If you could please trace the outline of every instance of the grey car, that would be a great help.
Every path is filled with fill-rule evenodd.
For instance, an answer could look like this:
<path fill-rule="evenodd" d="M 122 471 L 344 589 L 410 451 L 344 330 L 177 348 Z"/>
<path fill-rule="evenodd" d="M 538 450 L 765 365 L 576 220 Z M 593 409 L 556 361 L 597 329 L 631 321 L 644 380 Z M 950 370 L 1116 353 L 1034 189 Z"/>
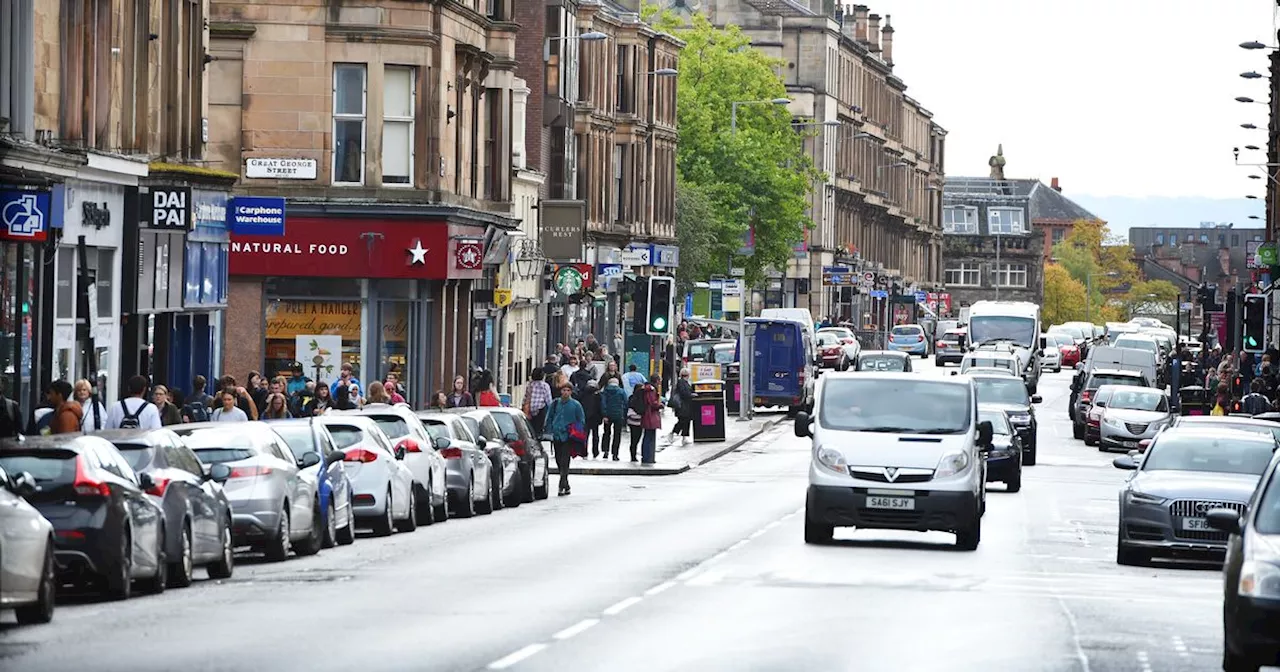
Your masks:
<path fill-rule="evenodd" d="M 493 470 L 487 454 L 477 446 L 468 426 L 461 416 L 433 411 L 418 411 L 417 415 L 434 443 L 434 447 L 446 461 L 446 483 L 448 490 L 449 505 L 452 515 L 464 518 L 471 517 L 477 513 L 484 514 L 493 513 L 496 498 L 491 484 Z"/>
<path fill-rule="evenodd" d="M 1179 427 L 1159 433 L 1144 453 L 1134 452 L 1114 459 L 1114 467 L 1135 471 L 1120 490 L 1116 563 L 1123 565 L 1142 564 L 1157 555 L 1220 559 L 1224 556 L 1229 535 L 1210 527 L 1206 521 L 1207 511 L 1226 508 L 1243 512 L 1278 445 L 1274 438 L 1260 433 L 1221 429 Z"/>
<path fill-rule="evenodd" d="M 323 540 L 323 526 L 316 478 L 302 472 L 322 461 L 313 451 L 296 458 L 286 442 L 266 424 L 261 422 L 233 423 L 210 423 L 176 425 L 172 428 L 205 464 L 223 464 L 232 469 L 223 489 L 232 506 L 233 525 L 232 534 L 236 546 L 251 546 L 264 552 L 269 561 L 285 561 L 292 549 L 299 555 L 311 555 L 320 551 Z"/>
<path fill-rule="evenodd" d="M 1151 439 L 1173 419 L 1168 397 L 1163 391 L 1152 388 L 1129 386 L 1113 386 L 1099 422 L 1099 450 L 1126 449 L 1137 449 L 1143 440 Z"/>
<path fill-rule="evenodd" d="M 462 416 L 477 439 L 477 446 L 486 452 L 494 468 L 494 486 L 503 507 L 517 507 L 526 500 L 524 494 L 528 488 L 520 466 L 520 457 L 507 439 L 507 435 L 501 429 L 488 408 L 467 410 Z"/>

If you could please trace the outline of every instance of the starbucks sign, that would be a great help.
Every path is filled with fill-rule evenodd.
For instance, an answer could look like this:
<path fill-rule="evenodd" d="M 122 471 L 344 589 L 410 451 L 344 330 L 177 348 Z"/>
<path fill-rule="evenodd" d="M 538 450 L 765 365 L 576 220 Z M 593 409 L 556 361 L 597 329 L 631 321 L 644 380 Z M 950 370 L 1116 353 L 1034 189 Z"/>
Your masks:
<path fill-rule="evenodd" d="M 558 266 L 553 275 L 553 285 L 559 294 L 570 295 L 582 293 L 591 287 L 592 280 L 591 275 L 591 266 L 587 264 L 571 264 Z"/>

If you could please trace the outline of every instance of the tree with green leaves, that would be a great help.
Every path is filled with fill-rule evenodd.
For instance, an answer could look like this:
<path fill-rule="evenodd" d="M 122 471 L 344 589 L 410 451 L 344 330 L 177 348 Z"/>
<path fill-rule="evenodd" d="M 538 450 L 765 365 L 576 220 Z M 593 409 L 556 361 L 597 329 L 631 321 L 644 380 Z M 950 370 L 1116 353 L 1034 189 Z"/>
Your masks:
<path fill-rule="evenodd" d="M 780 74 L 785 64 L 751 47 L 750 39 L 735 26 L 719 29 L 698 13 L 687 23 L 677 15 L 647 5 L 643 15 L 653 26 L 683 39 L 677 86 L 677 114 L 679 119 L 677 225 L 682 257 L 680 271 L 688 283 L 728 272 L 730 264 L 745 267 L 748 283 L 760 283 L 768 269 L 783 269 L 811 224 L 807 210 L 814 183 L 824 178 L 804 148 L 805 134 L 797 131 L 785 106 L 769 103 L 788 95 Z M 749 257 L 735 258 L 749 229 L 754 229 L 754 253 Z M 681 202 L 697 210 L 697 216 L 680 217 Z M 737 101 L 736 124 L 731 123 Z"/>

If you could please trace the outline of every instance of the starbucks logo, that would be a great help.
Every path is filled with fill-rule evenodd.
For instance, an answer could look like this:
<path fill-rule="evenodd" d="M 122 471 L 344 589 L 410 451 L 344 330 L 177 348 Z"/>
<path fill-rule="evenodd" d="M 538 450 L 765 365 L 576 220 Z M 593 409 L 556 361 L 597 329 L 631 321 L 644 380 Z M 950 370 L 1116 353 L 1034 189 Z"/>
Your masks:
<path fill-rule="evenodd" d="M 578 294 L 582 291 L 584 284 L 584 278 L 582 273 L 578 269 L 571 266 L 566 266 L 557 270 L 554 277 L 554 285 L 559 293 L 566 295 Z"/>

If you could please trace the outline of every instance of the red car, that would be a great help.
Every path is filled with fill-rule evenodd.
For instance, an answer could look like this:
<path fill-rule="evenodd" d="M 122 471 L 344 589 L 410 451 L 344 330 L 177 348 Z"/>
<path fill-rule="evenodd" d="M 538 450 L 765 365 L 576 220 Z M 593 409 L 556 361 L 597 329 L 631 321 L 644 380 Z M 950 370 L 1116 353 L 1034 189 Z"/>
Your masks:
<path fill-rule="evenodd" d="M 1072 343 L 1071 345 L 1060 345 L 1059 349 L 1061 357 L 1061 364 L 1063 368 L 1074 368 L 1081 360 L 1081 356 L 1079 348 Z"/>

